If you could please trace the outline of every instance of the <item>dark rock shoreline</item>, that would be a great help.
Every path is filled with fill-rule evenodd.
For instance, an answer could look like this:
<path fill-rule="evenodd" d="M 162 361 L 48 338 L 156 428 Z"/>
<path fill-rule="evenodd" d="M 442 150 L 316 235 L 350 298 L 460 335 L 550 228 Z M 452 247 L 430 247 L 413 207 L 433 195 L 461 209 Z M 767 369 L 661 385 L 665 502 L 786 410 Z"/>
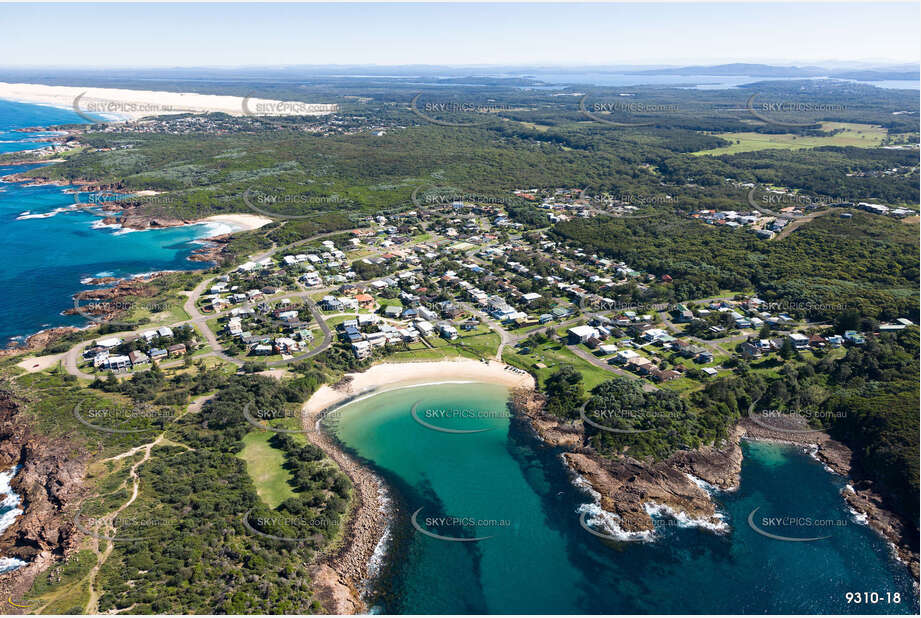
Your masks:
<path fill-rule="evenodd" d="M 6 469 L 19 465 L 20 469 L 11 482 L 11 487 L 22 499 L 23 514 L 0 536 L 0 555 L 19 558 L 29 563 L 17 569 L 0 575 L 0 598 L 22 598 L 30 589 L 35 578 L 54 563 L 76 549 L 79 537 L 79 532 L 68 514 L 84 496 L 85 460 L 75 455 L 72 446 L 62 439 L 50 439 L 34 431 L 30 420 L 20 413 L 19 405 L 10 392 L 0 392 L 0 467 Z M 5 608 L 4 612 L 23 613 L 11 606 Z"/>
<path fill-rule="evenodd" d="M 872 482 L 866 479 L 854 463 L 851 449 L 830 437 L 827 433 L 809 429 L 797 433 L 795 427 L 772 430 L 747 417 L 738 424 L 744 429 L 746 438 L 786 443 L 815 448 L 814 457 L 835 473 L 847 479 L 849 489 L 842 492 L 843 498 L 854 511 L 866 517 L 866 523 L 884 537 L 891 545 L 899 561 L 906 565 L 915 581 L 919 582 L 919 541 L 910 524 L 885 507 L 885 499 L 876 491 Z"/>
<path fill-rule="evenodd" d="M 884 507 L 884 500 L 853 466 L 853 454 L 848 447 L 824 433 L 799 426 L 804 431 L 795 431 L 796 427 L 773 430 L 747 418 L 737 424 L 722 445 L 689 451 L 680 451 L 661 462 L 640 461 L 627 456 L 616 459 L 603 458 L 585 444 L 581 424 L 565 422 L 544 413 L 542 396 L 535 392 L 519 391 L 513 394 L 512 408 L 521 416 L 526 418 L 537 435 L 548 444 L 566 449 L 563 458 L 575 476 L 584 480 L 600 497 L 600 507 L 618 516 L 624 532 L 634 533 L 654 530 L 653 521 L 643 506 L 647 503 L 654 503 L 708 524 L 719 525 L 712 497 L 691 476 L 722 490 L 738 488 L 742 459 L 740 440 L 747 439 L 775 441 L 815 448 L 814 456 L 831 470 L 849 480 L 849 490 L 842 492 L 843 498 L 855 512 L 866 516 L 867 524 L 888 540 L 899 560 L 906 565 L 917 583 L 919 576 L 918 539 L 912 535 L 912 526 Z"/>

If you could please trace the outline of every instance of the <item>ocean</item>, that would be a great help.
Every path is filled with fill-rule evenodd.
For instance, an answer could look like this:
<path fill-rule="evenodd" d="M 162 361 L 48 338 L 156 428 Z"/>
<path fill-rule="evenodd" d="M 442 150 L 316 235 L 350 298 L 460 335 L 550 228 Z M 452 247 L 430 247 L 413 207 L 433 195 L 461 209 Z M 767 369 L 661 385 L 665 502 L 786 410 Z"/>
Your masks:
<path fill-rule="evenodd" d="M 83 326 L 88 321 L 80 316 L 63 316 L 60 312 L 73 307 L 72 294 L 89 288 L 80 282 L 86 278 L 108 276 L 123 277 L 165 270 L 193 270 L 207 268 L 209 264 L 187 260 L 193 249 L 201 247 L 201 239 L 233 230 L 220 224 L 199 224 L 159 230 L 134 231 L 102 226 L 102 215 L 99 211 L 73 208 L 77 199 L 84 203 L 91 201 L 87 194 L 66 193 L 72 187 L 48 185 L 31 186 L 21 183 L 0 183 L 0 286 L 5 300 L 0 307 L 0 345 L 19 340 L 42 329 L 64 325 Z M 45 144 L 32 141 L 36 134 L 12 132 L 15 128 L 85 122 L 70 110 L 0 100 L 0 152 L 34 149 Z M 0 177 L 25 170 L 31 166 L 0 166 Z"/>
<path fill-rule="evenodd" d="M 351 403 L 337 411 L 329 427 L 344 445 L 386 479 L 400 508 L 391 526 L 391 537 L 372 599 L 376 612 L 405 614 L 494 613 L 503 614 L 792 613 L 847 614 L 918 613 L 917 596 L 907 569 L 895 560 L 886 541 L 851 513 L 841 495 L 846 483 L 799 447 L 745 441 L 741 486 L 735 491 L 713 493 L 726 525 L 722 532 L 707 529 L 688 519 L 671 517 L 661 509 L 653 515 L 657 529 L 650 540 L 618 541 L 599 538 L 580 524 L 581 517 L 590 530 L 611 536 L 590 493 L 574 484 L 556 449 L 542 444 L 518 421 L 510 421 L 505 411 L 508 392 L 496 384 L 443 384 L 391 390 Z M 747 524 L 754 508 L 759 529 L 791 537 L 829 536 L 814 542 L 789 542 L 763 536 Z M 847 603 L 847 592 L 875 592 L 883 599 L 874 604 Z M 443 428 L 486 431 L 466 434 L 442 433 L 419 423 L 411 414 L 414 404 L 418 420 Z M 795 525 L 784 528 L 764 527 L 780 517 L 792 519 Z"/>

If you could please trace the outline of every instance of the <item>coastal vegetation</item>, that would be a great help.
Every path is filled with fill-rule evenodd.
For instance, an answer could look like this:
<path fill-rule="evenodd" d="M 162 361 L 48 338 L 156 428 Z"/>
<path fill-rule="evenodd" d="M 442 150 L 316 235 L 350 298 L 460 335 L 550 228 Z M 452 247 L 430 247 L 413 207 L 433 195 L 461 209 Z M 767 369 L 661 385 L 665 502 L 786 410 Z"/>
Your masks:
<path fill-rule="evenodd" d="M 821 217 L 781 241 L 767 243 L 728 230 L 682 220 L 676 216 L 629 220 L 573 221 L 555 225 L 553 232 L 559 239 L 591 248 L 609 257 L 627 261 L 659 276 L 668 275 L 677 282 L 660 288 L 656 302 L 677 302 L 716 295 L 723 289 L 754 289 L 763 300 L 780 304 L 794 314 L 817 320 L 832 320 L 846 308 L 856 310 L 863 316 L 879 320 L 918 314 L 918 299 L 915 293 L 919 285 L 917 229 L 898 222 L 856 212 L 851 219 Z"/>
<path fill-rule="evenodd" d="M 918 222 L 860 211 L 855 202 L 871 200 L 918 208 L 917 150 L 882 147 L 918 133 L 917 118 L 917 97 L 869 87 L 767 82 L 740 89 L 741 93 L 838 104 L 840 111 L 815 114 L 807 127 L 778 126 L 739 113 L 740 92 L 637 87 L 637 99 L 677 108 L 666 114 L 603 113 L 604 120 L 643 121 L 639 127 L 615 127 L 583 114 L 577 97 L 520 88 L 521 82 L 498 80 L 488 92 L 441 84 L 430 93 L 432 100 L 467 99 L 505 107 L 475 127 L 440 126 L 413 113 L 407 86 L 384 92 L 372 82 L 350 86 L 330 77 L 310 86 L 260 85 L 259 97 L 330 97 L 343 105 L 336 122 L 317 129 L 316 119 L 274 123 L 211 114 L 201 120 L 222 130 L 185 130 L 186 117 L 160 119 L 149 133 L 98 125 L 80 135 L 82 146 L 61 162 L 23 172 L 19 179 L 66 181 L 119 195 L 118 204 L 138 226 L 244 212 L 272 215 L 273 223 L 220 240 L 219 261 L 206 272 L 164 274 L 117 290 L 87 293 L 80 301 L 115 301 L 129 307 L 115 322 L 64 334 L 35 354 L 63 356 L 48 368 L 32 372 L 4 360 L 9 386 L 40 433 L 68 441 L 88 467 L 86 514 L 100 520 L 115 513 L 127 542 L 88 535 L 70 556 L 32 588 L 47 610 L 143 613 L 318 613 L 325 610 L 308 570 L 340 548 L 357 500 L 351 480 L 301 428 L 300 407 L 321 387 L 383 360 L 498 359 L 533 375 L 549 413 L 573 427 L 585 416 L 583 448 L 610 462 L 625 457 L 660 463 L 676 453 L 724 443 L 740 420 L 765 410 L 799 413 L 853 450 L 860 474 L 873 481 L 892 511 L 918 524 L 918 329 L 879 334 L 880 323 L 919 319 Z M 671 308 L 756 296 L 777 308 L 809 334 L 870 333 L 863 345 L 800 352 L 787 338 L 769 359 L 745 360 L 735 347 L 747 339 L 731 313 L 715 310 L 674 325 Z M 777 186 L 837 205 L 772 240 L 691 218 L 699 210 L 750 210 L 751 188 Z M 123 375 L 86 366 L 73 347 L 109 335 L 173 324 L 171 343 L 200 343 L 173 361 Z M 219 277 L 237 292 L 256 291 L 255 316 L 232 337 L 224 309 L 194 317 L 184 303 L 205 303 L 190 291 Z M 610 340 L 646 359 L 659 373 L 681 369 L 658 382 L 620 368 L 567 331 L 607 312 Z M 304 285 L 305 266 L 288 269 L 279 262 L 285 252 L 316 254 L 360 240 L 359 227 L 371 229 L 377 243 L 349 251 L 321 283 Z M 251 356 L 252 344 L 286 332 L 271 304 L 288 293 L 310 333 L 297 355 L 269 347 L 264 356 Z M 392 306 L 399 333 L 363 356 L 352 346 L 344 323 L 381 315 Z M 663 325 L 711 355 L 690 360 L 629 333 L 640 321 Z M 522 187 L 547 197 L 560 187 L 584 188 L 588 216 L 556 218 Z M 422 306 L 465 330 L 413 335 L 404 311 Z M 374 282 L 372 308 L 312 310 L 329 292 L 352 296 Z M 494 318 L 483 309 L 496 295 L 528 307 L 523 316 Z M 151 353 L 152 342 L 139 337 L 110 346 L 112 354 Z M 472 220 L 477 243 L 453 248 L 460 226 Z M 747 330 L 764 340 L 789 334 L 781 326 Z M 458 281 L 483 293 L 477 308 L 456 286 Z M 272 422 L 254 423 L 247 410 L 280 413 Z M 467 194 L 478 215 L 450 210 Z M 609 307 L 634 307 L 651 316 L 637 320 Z M 482 251 L 506 242 L 513 248 L 487 260 Z M 609 212 L 597 204 L 604 200 L 637 210 Z M 266 270 L 238 269 L 265 254 Z M 413 258 L 412 269 L 392 258 L 399 251 Z M 619 97 L 619 89 L 599 89 L 592 97 Z M 407 270 L 415 270 L 420 281 L 395 282 Z"/>
<path fill-rule="evenodd" d="M 138 465 L 141 491 L 134 503 L 118 513 L 119 535 L 137 540 L 111 542 L 111 552 L 105 560 L 88 550 L 74 555 L 58 574 L 35 588 L 34 596 L 56 604 L 48 606 L 63 612 L 81 610 L 88 600 L 87 586 L 103 592 L 98 600 L 99 611 L 131 608 L 132 612 L 189 613 L 315 613 L 322 609 L 314 597 L 304 564 L 337 535 L 350 498 L 350 482 L 318 449 L 295 437 L 254 429 L 241 414 L 244 406 L 280 407 L 305 400 L 325 377 L 311 370 L 282 382 L 261 376 L 231 375 L 219 369 L 165 370 L 155 368 L 122 382 L 101 380 L 85 389 L 62 375 L 33 374 L 19 380 L 35 401 L 28 406 L 43 432 L 73 439 L 95 458 L 115 455 L 131 448 L 150 448 L 149 459 L 143 460 L 140 453 L 123 461 Z M 95 490 L 84 506 L 84 516 L 102 521 L 130 497 L 127 466 L 101 466 L 90 478 Z M 143 404 L 167 400 L 174 404 L 159 414 L 129 414 Z M 73 410 L 76 403 L 94 425 L 132 432 L 120 433 L 88 428 L 80 423 Z M 247 470 L 247 459 L 270 475 L 268 479 Z M 194 399 L 205 402 L 199 411 L 185 408 Z M 89 580 L 89 567 L 98 563 L 98 575 Z M 265 535 L 302 539 L 297 541 L 277 541 Z M 267 482 L 273 490 L 261 498 Z M 262 448 L 254 460 L 253 447 Z M 121 411 L 109 416 L 98 411 Z M 275 460 L 265 460 L 266 449 Z"/>

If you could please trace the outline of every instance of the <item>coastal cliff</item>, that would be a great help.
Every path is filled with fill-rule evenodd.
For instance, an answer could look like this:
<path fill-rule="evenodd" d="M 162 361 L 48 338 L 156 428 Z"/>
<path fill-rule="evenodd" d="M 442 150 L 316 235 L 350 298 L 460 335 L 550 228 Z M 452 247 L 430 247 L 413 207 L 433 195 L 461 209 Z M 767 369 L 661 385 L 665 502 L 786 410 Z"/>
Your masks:
<path fill-rule="evenodd" d="M 0 392 L 0 467 L 7 469 L 18 465 L 19 470 L 11 483 L 12 489 L 21 497 L 24 512 L 0 537 L 0 555 L 18 558 L 28 563 L 13 571 L 0 575 L 0 594 L 4 600 L 11 597 L 21 598 L 30 588 L 36 576 L 76 548 L 79 534 L 69 513 L 84 494 L 85 463 L 65 440 L 48 438 L 35 432 L 29 419 L 20 412 L 19 405 L 10 392 Z"/>

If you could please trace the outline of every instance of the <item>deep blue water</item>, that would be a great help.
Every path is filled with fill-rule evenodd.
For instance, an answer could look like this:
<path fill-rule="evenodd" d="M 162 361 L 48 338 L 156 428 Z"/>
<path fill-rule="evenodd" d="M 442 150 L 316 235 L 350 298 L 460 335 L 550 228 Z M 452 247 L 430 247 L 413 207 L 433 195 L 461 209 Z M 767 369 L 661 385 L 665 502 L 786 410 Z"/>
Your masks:
<path fill-rule="evenodd" d="M 159 230 L 125 232 L 116 228 L 99 227 L 102 215 L 98 212 L 72 208 L 77 198 L 84 203 L 91 201 L 85 194 L 74 195 L 66 192 L 69 187 L 51 186 L 28 186 L 22 183 L 0 183 L 0 289 L 3 293 L 0 309 L 0 346 L 5 345 L 10 338 L 26 336 L 44 328 L 63 325 L 83 325 L 87 321 L 79 316 L 62 316 L 62 311 L 73 307 L 72 294 L 87 288 L 81 282 L 83 278 L 105 276 L 128 276 L 162 270 L 188 270 L 205 268 L 208 264 L 186 260 L 192 250 L 200 246 L 195 240 L 223 231 L 210 223 Z M 33 134 L 10 132 L 14 128 L 83 122 L 76 114 L 66 109 L 0 101 L 0 135 L 8 143 L 0 143 L 0 150 L 10 152 L 42 146 L 30 141 Z M 26 170 L 28 166 L 0 166 L 0 176 Z M 33 216 L 54 213 L 46 218 Z"/>
<path fill-rule="evenodd" d="M 740 488 L 713 494 L 729 530 L 721 534 L 680 523 L 668 516 L 658 517 L 655 542 L 605 540 L 588 533 L 579 523 L 579 510 L 593 503 L 589 495 L 573 485 L 555 450 L 540 443 L 516 421 L 495 418 L 431 419 L 434 424 L 455 429 L 493 428 L 489 431 L 466 435 L 445 434 L 420 425 L 409 415 L 413 402 L 420 402 L 419 410 L 502 410 L 507 394 L 502 387 L 484 384 L 441 384 L 385 392 L 350 404 L 336 414 L 335 432 L 341 441 L 381 473 L 402 505 L 393 523 L 393 540 L 377 586 L 376 604 L 382 612 L 406 614 L 494 613 L 509 614 L 734 614 L 850 614 L 917 613 L 918 605 L 908 570 L 894 559 L 885 540 L 850 513 L 842 497 L 843 479 L 829 472 L 800 447 L 746 441 Z M 847 603 L 847 592 L 899 593 L 901 602 L 860 605 Z M 788 542 L 762 536 L 748 526 L 748 515 L 758 507 L 755 523 L 770 533 L 796 538 L 830 536 L 819 542 Z M 841 525 L 763 525 L 761 517 L 789 517 L 831 521 Z M 492 536 L 477 542 L 453 542 L 429 537 L 413 528 L 410 515 L 422 508 L 418 521 L 428 531 L 454 538 Z M 479 520 L 476 525 L 460 526 L 425 521 L 430 517 L 470 517 Z"/>

